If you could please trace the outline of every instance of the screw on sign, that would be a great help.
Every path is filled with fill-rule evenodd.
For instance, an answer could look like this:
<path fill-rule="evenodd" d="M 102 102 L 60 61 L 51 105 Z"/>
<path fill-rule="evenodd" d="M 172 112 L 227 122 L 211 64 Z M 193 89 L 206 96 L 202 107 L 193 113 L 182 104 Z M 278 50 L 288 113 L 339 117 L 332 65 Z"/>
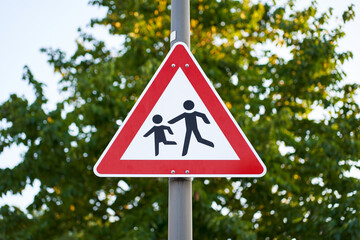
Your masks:
<path fill-rule="evenodd" d="M 266 167 L 225 105 L 186 45 L 182 43 L 177 43 L 172 48 L 159 68 L 120 127 L 94 167 L 95 175 L 106 177 L 118 177 L 122 176 L 131 177 L 260 177 L 266 173 Z"/>

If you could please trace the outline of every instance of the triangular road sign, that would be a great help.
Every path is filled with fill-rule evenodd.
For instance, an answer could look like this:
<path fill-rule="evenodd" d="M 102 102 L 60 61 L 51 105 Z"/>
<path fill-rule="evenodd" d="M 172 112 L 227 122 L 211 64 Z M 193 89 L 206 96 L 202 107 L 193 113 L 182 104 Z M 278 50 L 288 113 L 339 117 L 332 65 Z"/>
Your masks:
<path fill-rule="evenodd" d="M 172 48 L 124 121 L 94 167 L 95 175 L 103 177 L 237 177 L 262 177 L 266 172 L 266 167 L 238 125 L 186 45 L 182 43 L 178 43 Z"/>

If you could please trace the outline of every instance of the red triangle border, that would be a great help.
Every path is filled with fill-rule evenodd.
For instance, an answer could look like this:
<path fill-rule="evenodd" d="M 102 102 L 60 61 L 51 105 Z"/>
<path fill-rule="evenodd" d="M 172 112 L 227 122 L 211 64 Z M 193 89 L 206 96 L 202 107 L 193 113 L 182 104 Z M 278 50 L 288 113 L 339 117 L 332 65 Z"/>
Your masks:
<path fill-rule="evenodd" d="M 138 100 L 94 167 L 94 172 L 97 176 L 104 177 L 262 177 L 266 172 L 266 167 L 236 122 L 186 45 L 182 43 L 177 43 L 171 50 L 141 95 Z M 125 160 L 121 159 L 122 156 L 162 94 L 177 71 L 180 66 L 181 68 L 197 93 L 229 142 L 240 160 L 132 160 Z"/>

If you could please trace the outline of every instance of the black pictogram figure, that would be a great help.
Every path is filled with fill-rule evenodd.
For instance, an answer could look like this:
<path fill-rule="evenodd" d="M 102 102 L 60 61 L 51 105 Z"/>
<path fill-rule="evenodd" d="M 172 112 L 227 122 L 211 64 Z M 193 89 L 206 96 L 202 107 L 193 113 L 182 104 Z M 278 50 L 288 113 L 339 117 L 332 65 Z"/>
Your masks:
<path fill-rule="evenodd" d="M 165 130 L 166 130 L 172 135 L 173 133 L 170 127 L 162 125 L 158 125 L 160 126 L 155 126 L 150 129 L 144 136 L 144 137 L 148 137 L 150 134 L 154 133 L 155 143 L 155 155 L 156 157 L 159 153 L 159 143 L 161 143 L 161 142 L 166 145 L 176 145 L 176 142 L 172 141 L 167 141 L 165 135 Z M 161 123 L 163 119 L 161 115 L 154 115 L 152 119 L 155 124 L 159 124 Z"/>
<path fill-rule="evenodd" d="M 171 124 L 172 124 L 184 118 L 185 119 L 186 129 L 185 139 L 183 149 L 182 156 L 184 156 L 187 154 L 189 146 L 191 135 L 193 132 L 195 136 L 197 141 L 208 146 L 213 147 L 215 146 L 212 142 L 202 138 L 199 132 L 196 117 L 200 117 L 206 124 L 210 124 L 209 120 L 208 119 L 205 114 L 195 111 L 190 113 L 186 113 L 188 112 L 183 113 L 169 121 L 167 122 Z M 190 100 L 186 100 L 183 105 L 186 110 L 192 110 L 194 107 L 194 102 Z"/>

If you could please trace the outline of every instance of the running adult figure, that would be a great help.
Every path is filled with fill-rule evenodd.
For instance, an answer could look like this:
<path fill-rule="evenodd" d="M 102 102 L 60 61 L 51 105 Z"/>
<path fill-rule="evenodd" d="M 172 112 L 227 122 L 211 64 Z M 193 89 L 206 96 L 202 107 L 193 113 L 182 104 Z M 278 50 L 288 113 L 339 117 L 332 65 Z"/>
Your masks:
<path fill-rule="evenodd" d="M 205 114 L 195 111 L 193 112 L 185 112 L 176 117 L 169 121 L 168 122 L 169 124 L 173 124 L 177 122 L 182 119 L 185 119 L 186 129 L 184 144 L 182 154 L 182 156 L 185 156 L 188 152 L 189 145 L 192 132 L 195 136 L 197 141 L 208 146 L 213 147 L 215 146 L 212 142 L 202 138 L 199 132 L 197 122 L 197 117 L 200 117 L 206 124 L 210 124 L 210 122 L 206 116 Z M 184 102 L 183 106 L 186 110 L 191 111 L 194 107 L 194 102 L 190 100 L 188 100 Z"/>
<path fill-rule="evenodd" d="M 162 125 L 158 125 L 151 128 L 144 136 L 144 137 L 148 137 L 150 134 L 154 133 L 155 143 L 155 155 L 156 157 L 159 153 L 159 144 L 162 143 L 166 145 L 176 145 L 176 142 L 174 141 L 168 141 L 166 140 L 165 131 L 166 130 L 172 135 L 173 133 L 170 127 Z M 161 115 L 154 115 L 154 116 L 152 119 L 155 124 L 159 124 L 161 123 L 163 119 Z"/>

